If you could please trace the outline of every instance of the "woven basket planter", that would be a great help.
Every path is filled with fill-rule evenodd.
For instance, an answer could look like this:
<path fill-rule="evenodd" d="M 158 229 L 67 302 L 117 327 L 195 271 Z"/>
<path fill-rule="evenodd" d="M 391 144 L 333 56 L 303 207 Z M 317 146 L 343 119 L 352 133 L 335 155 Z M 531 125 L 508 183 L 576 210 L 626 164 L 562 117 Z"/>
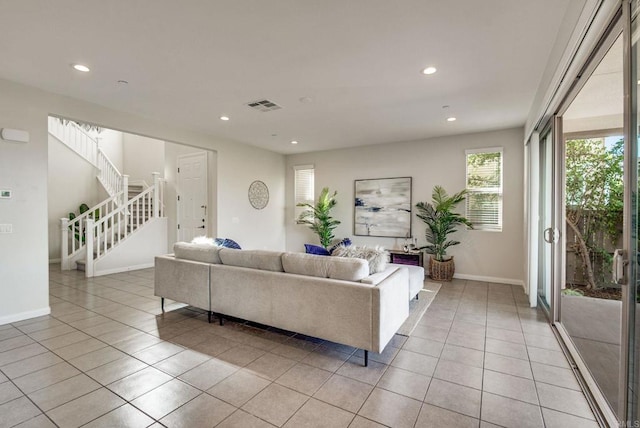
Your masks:
<path fill-rule="evenodd" d="M 454 259 L 452 255 L 449 260 L 443 261 L 438 261 L 431 257 L 429 259 L 429 270 L 431 279 L 439 281 L 451 281 L 453 278 L 455 269 Z"/>

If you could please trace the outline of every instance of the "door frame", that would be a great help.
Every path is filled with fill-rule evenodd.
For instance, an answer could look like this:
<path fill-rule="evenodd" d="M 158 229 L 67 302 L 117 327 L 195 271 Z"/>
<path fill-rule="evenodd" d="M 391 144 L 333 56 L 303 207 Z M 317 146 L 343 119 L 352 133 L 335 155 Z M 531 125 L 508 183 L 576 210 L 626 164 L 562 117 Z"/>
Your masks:
<path fill-rule="evenodd" d="M 211 229 L 210 221 L 211 207 L 209 195 L 209 185 L 208 181 L 209 177 L 209 169 L 208 165 L 209 155 L 208 151 L 204 150 L 197 152 L 179 155 L 176 158 L 176 167 L 179 171 L 181 160 L 186 158 L 204 156 L 204 173 L 205 177 L 204 186 L 205 199 L 207 208 L 205 217 L 206 221 L 204 230 L 208 233 Z M 178 172 L 176 179 L 176 192 L 177 196 L 176 201 L 176 238 L 179 242 L 181 239 L 181 232 L 180 228 L 181 218 L 181 201 L 178 199 L 182 193 L 182 186 L 184 185 L 181 181 L 180 175 Z"/>

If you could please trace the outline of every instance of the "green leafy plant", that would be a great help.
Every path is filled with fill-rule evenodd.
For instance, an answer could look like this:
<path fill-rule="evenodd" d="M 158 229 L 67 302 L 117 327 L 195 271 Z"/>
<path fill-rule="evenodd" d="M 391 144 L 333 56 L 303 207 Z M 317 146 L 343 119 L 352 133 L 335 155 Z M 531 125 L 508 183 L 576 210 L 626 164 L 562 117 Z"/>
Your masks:
<path fill-rule="evenodd" d="M 572 296 L 584 296 L 584 294 L 582 291 L 575 289 L 566 288 L 561 291 L 563 295 Z"/>
<path fill-rule="evenodd" d="M 432 194 L 432 202 L 420 202 L 415 205 L 418 210 L 417 217 L 421 219 L 427 226 L 425 233 L 427 245 L 419 248 L 430 254 L 432 254 L 437 261 L 442 261 L 446 260 L 446 252 L 449 247 L 460 244 L 458 240 L 452 240 L 448 239 L 448 235 L 456 231 L 458 226 L 466 226 L 473 229 L 472 223 L 459 213 L 454 212 L 455 207 L 466 199 L 467 190 L 463 190 L 453 195 L 449 196 L 442 186 L 438 185 L 434 187 Z"/>
<path fill-rule="evenodd" d="M 333 218 L 330 214 L 331 209 L 337 204 L 336 196 L 337 190 L 330 194 L 328 186 L 322 189 L 316 204 L 302 203 L 296 205 L 300 207 L 308 208 L 308 210 L 303 211 L 298 218 L 298 222 L 302 224 L 307 224 L 312 231 L 318 235 L 321 245 L 326 248 L 329 246 L 334 238 L 333 231 L 341 222 Z"/>
<path fill-rule="evenodd" d="M 78 216 L 73 212 L 69 212 L 68 217 L 70 223 L 69 228 L 74 234 L 75 239 L 79 242 L 84 243 L 86 237 L 85 230 L 80 231 L 80 226 L 72 221 Z M 77 215 L 82 215 L 90 209 L 86 203 L 82 203 L 79 207 L 79 214 Z M 90 216 L 96 221 L 100 218 L 100 210 L 96 209 Z"/>
<path fill-rule="evenodd" d="M 602 138 L 566 140 L 565 158 L 566 168 L 566 223 L 575 236 L 567 245 L 568 249 L 575 252 L 582 262 L 582 267 L 587 290 L 599 288 L 610 283 L 607 273 L 611 270 L 612 257 L 610 253 L 615 246 L 622 232 L 620 226 L 623 214 L 623 175 L 624 143 L 623 138 L 610 145 Z M 595 260 L 601 260 L 603 265 L 599 276 L 594 265 Z"/>

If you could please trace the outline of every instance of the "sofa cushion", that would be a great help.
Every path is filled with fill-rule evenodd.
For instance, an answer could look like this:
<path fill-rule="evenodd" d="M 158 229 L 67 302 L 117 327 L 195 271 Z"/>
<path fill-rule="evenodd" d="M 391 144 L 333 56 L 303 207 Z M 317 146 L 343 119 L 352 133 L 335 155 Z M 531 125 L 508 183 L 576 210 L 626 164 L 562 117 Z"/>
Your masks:
<path fill-rule="evenodd" d="M 257 269 L 278 272 L 283 272 L 282 257 L 282 252 L 262 250 L 241 250 L 226 248 L 222 248 L 219 253 L 222 263 L 226 265 Z"/>
<path fill-rule="evenodd" d="M 325 248 L 321 246 L 310 244 L 304 244 L 305 248 L 305 252 L 308 254 L 313 254 L 323 256 L 329 256 L 330 252 Z"/>
<path fill-rule="evenodd" d="M 221 264 L 219 253 L 222 248 L 215 245 L 205 244 L 198 244 L 183 242 L 176 242 L 173 247 L 174 253 L 176 258 L 184 259 L 214 264 Z"/>
<path fill-rule="evenodd" d="M 368 276 L 369 272 L 369 268 L 367 262 L 361 259 L 351 258 L 324 257 L 310 254 L 298 253 L 284 253 L 282 256 L 282 264 L 285 272 L 302 275 L 350 281 L 359 281 Z"/>

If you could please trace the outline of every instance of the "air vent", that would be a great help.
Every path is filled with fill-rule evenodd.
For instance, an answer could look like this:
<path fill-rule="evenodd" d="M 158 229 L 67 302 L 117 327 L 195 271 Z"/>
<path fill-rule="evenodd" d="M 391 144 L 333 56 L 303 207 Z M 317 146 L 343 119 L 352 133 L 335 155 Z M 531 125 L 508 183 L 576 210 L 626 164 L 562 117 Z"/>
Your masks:
<path fill-rule="evenodd" d="M 247 105 L 251 108 L 261 112 L 267 112 L 280 109 L 283 107 L 281 107 L 275 103 L 269 100 L 263 99 L 265 100 L 261 100 L 248 103 Z"/>

